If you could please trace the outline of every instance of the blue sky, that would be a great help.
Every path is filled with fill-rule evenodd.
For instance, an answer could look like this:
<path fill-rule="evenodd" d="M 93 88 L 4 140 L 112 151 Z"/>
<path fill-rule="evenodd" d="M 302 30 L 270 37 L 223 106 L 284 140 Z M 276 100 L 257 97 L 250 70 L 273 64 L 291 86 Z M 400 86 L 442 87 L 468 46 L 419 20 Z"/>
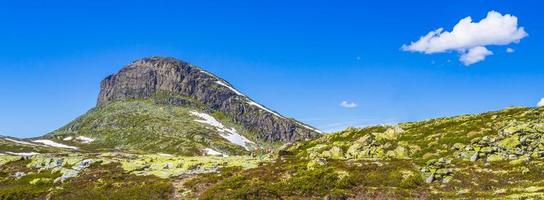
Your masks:
<path fill-rule="evenodd" d="M 263 1 L 259 3 L 238 1 L 78 1 L 54 1 L 13 1 L 0 6 L 0 104 L 0 134 L 21 137 L 38 136 L 63 126 L 95 105 L 100 81 L 132 61 L 142 57 L 158 55 L 176 57 L 202 67 L 224 78 L 241 91 L 261 103 L 287 116 L 293 117 L 326 131 L 337 130 L 350 126 L 411 121 L 437 117 L 496 110 L 511 106 L 534 106 L 544 95 L 544 71 L 542 55 L 544 27 L 541 1 L 379 1 Z M 471 16 L 476 23 L 493 10 L 516 17 L 529 35 L 516 44 L 485 46 L 494 53 L 483 61 L 467 66 L 459 61 L 459 53 L 454 50 L 448 53 L 427 54 L 400 50 L 402 45 L 408 45 L 429 32 L 441 27 L 448 31 L 463 18 Z M 344 101 L 353 108 L 346 108 L 339 105 Z M 516 51 L 508 54 L 505 48 L 511 48 Z"/>

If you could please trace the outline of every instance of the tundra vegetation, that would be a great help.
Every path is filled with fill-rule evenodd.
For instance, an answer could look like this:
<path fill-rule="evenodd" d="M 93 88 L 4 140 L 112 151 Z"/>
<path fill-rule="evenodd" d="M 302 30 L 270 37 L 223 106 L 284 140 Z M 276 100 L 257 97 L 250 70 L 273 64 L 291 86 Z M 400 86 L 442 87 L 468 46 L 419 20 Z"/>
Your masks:
<path fill-rule="evenodd" d="M 78 150 L 64 150 L 14 143 L 0 138 L 0 149 L 7 149 L 12 152 L 34 151 L 40 153 L 33 155 L 16 155 L 4 153 L 0 157 L 0 199 L 139 199 L 324 199 L 364 199 L 368 198 L 387 199 L 476 199 L 513 199 L 544 198 L 544 108 L 519 108 L 515 107 L 495 112 L 434 119 L 418 122 L 347 129 L 336 133 L 322 135 L 315 139 L 286 144 L 280 147 L 276 144 L 269 147 L 275 151 L 261 150 L 227 156 L 200 156 L 162 153 L 151 151 L 136 152 L 133 148 L 120 149 L 104 148 L 91 143 Z M 96 134 L 90 133 L 86 136 L 98 138 Z M 229 152 L 237 152 L 233 146 Z M 134 109 L 143 109 L 139 107 L 130 106 Z M 171 109 L 168 113 L 178 112 Z M 230 150 L 226 147 L 217 149 Z"/>

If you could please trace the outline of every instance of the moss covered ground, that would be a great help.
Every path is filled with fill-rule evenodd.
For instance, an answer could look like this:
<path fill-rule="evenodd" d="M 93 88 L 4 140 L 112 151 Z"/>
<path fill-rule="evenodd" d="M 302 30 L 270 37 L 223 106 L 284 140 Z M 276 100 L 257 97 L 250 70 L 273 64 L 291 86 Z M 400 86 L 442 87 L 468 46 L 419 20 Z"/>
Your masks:
<path fill-rule="evenodd" d="M 185 156 L 161 153 L 120 151 L 98 151 L 89 147 L 88 152 L 68 153 L 47 153 L 31 156 L 0 155 L 0 199 L 229 199 L 540 199 L 544 198 L 544 108 L 511 108 L 500 111 L 391 125 L 384 125 L 361 128 L 350 128 L 338 133 L 323 135 L 315 139 L 283 146 L 272 153 L 265 151 L 254 152 L 250 155 L 222 157 L 210 156 Z M 221 118 L 220 114 L 215 113 L 216 118 Z"/>
<path fill-rule="evenodd" d="M 94 108 L 71 123 L 47 135 L 46 138 L 66 144 L 81 147 L 80 151 L 89 152 L 118 150 L 136 153 L 164 153 L 188 156 L 201 155 L 204 148 L 210 148 L 229 155 L 242 155 L 250 153 L 242 147 L 225 140 L 214 127 L 195 121 L 200 119 L 189 113 L 193 111 L 210 114 L 215 117 L 226 126 L 234 128 L 241 134 L 257 142 L 253 137 L 253 133 L 242 126 L 232 122 L 228 116 L 218 111 L 208 110 L 184 97 L 179 97 L 158 93 L 155 98 L 143 99 L 130 99 L 123 101 L 116 101 Z M 92 143 L 82 144 L 76 141 L 63 141 L 64 138 L 82 136 L 96 139 Z M 182 101 L 184 105 L 175 105 L 170 101 Z"/>

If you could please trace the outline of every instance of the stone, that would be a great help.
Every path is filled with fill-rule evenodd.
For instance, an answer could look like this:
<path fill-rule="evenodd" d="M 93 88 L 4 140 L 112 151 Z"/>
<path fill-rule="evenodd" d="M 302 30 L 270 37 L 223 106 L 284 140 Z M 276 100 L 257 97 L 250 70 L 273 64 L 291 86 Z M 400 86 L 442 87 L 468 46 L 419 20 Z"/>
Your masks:
<path fill-rule="evenodd" d="M 493 154 L 494 155 L 490 155 L 487 157 L 487 161 L 490 162 L 494 162 L 504 160 L 502 156 Z"/>
<path fill-rule="evenodd" d="M 490 153 L 494 152 L 494 149 L 491 147 L 484 147 L 480 149 L 480 152 L 486 153 Z"/>
<path fill-rule="evenodd" d="M 460 143 L 455 143 L 452 147 L 452 149 L 456 150 L 460 150 L 464 148 L 466 146 L 464 144 Z"/>
<path fill-rule="evenodd" d="M 387 152 L 387 156 L 393 158 L 401 159 L 405 159 L 409 158 L 406 148 L 401 146 L 396 146 L 398 147 L 391 151 L 389 151 Z"/>
<path fill-rule="evenodd" d="M 16 172 L 14 176 L 17 178 L 20 178 L 26 176 L 26 173 L 22 172 Z"/>
<path fill-rule="evenodd" d="M 164 167 L 162 168 L 165 169 L 171 169 L 175 166 L 171 163 L 166 163 Z"/>
<path fill-rule="evenodd" d="M 445 176 L 444 178 L 443 176 L 442 183 L 444 183 L 445 184 L 451 182 L 452 179 L 453 181 L 453 177 L 451 176 Z"/>
<path fill-rule="evenodd" d="M 436 174 L 442 175 L 446 175 L 450 173 L 450 170 L 442 168 L 443 169 L 438 169 L 436 172 Z"/>
<path fill-rule="evenodd" d="M 434 174 L 432 174 L 426 178 L 425 182 L 428 183 L 432 183 L 434 180 Z"/>
<path fill-rule="evenodd" d="M 477 161 L 479 157 L 479 153 L 477 152 L 475 153 L 471 156 L 470 161 L 475 162 L 473 161 Z"/>
<path fill-rule="evenodd" d="M 342 159 L 344 158 L 344 154 L 342 149 L 339 147 L 333 146 L 335 147 L 333 147 L 327 151 L 324 151 L 322 154 L 323 157 L 334 159 Z"/>
<path fill-rule="evenodd" d="M 400 133 L 400 132 L 393 128 L 388 128 L 385 132 L 381 133 L 373 133 L 373 134 L 376 138 L 377 141 L 386 140 L 396 140 L 398 137 Z"/>
<path fill-rule="evenodd" d="M 519 140 L 519 136 L 517 135 L 513 135 L 500 141 L 498 145 L 506 149 L 513 149 L 519 145 L 521 144 Z"/>
<path fill-rule="evenodd" d="M 325 159 L 321 158 L 318 158 L 310 160 L 307 164 L 307 169 L 310 170 L 316 169 L 317 167 L 322 166 L 327 164 L 327 161 Z"/>
<path fill-rule="evenodd" d="M 89 159 L 85 160 L 84 160 L 79 163 L 74 169 L 78 170 L 78 171 L 86 168 L 90 166 L 93 162 L 93 160 Z"/>

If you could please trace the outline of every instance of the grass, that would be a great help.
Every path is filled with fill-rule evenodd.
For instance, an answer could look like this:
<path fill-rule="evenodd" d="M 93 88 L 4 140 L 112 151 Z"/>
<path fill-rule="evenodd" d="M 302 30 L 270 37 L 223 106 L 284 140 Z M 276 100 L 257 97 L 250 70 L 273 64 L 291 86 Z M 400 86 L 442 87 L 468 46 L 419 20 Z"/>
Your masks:
<path fill-rule="evenodd" d="M 46 194 L 56 199 L 158 199 L 171 198 L 178 178 L 169 175 L 194 169 L 210 169 L 221 165 L 218 172 L 193 175 L 183 181 L 184 198 L 213 199 L 324 199 L 423 199 L 511 199 L 544 198 L 544 157 L 538 156 L 527 159 L 488 161 L 483 157 L 474 161 L 458 155 L 464 151 L 472 153 L 479 150 L 453 149 L 454 144 L 476 147 L 499 147 L 506 137 L 500 138 L 506 132 L 513 131 L 520 136 L 515 138 L 516 146 L 534 149 L 544 141 L 544 108 L 511 108 L 500 111 L 406 123 L 393 126 L 376 126 L 358 129 L 354 128 L 294 144 L 286 149 L 288 153 L 268 159 L 271 155 L 259 154 L 263 159 L 247 156 L 222 158 L 214 157 L 173 157 L 146 153 L 129 154 L 103 153 L 92 158 L 103 161 L 81 172 L 79 176 L 64 183 L 49 183 L 47 179 L 53 179 L 60 174 L 28 168 L 31 161 L 21 160 L 7 162 L 0 170 L 0 189 L 3 198 L 43 198 Z M 100 139 L 106 141 L 111 137 L 128 143 L 127 148 L 139 148 L 140 143 L 147 140 L 153 141 L 157 139 L 165 143 L 164 147 L 144 151 L 164 150 L 174 144 L 161 139 L 175 140 L 162 131 L 161 127 L 154 127 L 152 123 L 191 123 L 190 119 L 167 121 L 169 117 L 178 118 L 188 111 L 135 100 L 116 104 L 109 104 L 107 115 L 135 115 L 134 121 L 99 123 L 94 121 L 106 116 L 97 116 L 91 120 L 77 123 L 89 127 L 98 123 L 112 130 L 116 127 L 128 128 L 135 126 L 155 135 L 137 135 L 140 139 L 117 133 Z M 495 143 L 479 143 L 484 136 L 499 138 Z M 15 179 L 11 176 L 18 171 L 30 174 L 20 179 Z M 348 155 L 350 151 L 370 153 L 355 157 Z M 216 118 L 229 121 L 228 117 L 218 113 L 212 113 Z M 521 143 L 521 138 L 529 135 L 533 139 Z M 177 168 L 164 169 L 168 162 Z M 402 150 L 404 156 L 398 157 L 394 153 Z M 124 107 L 130 107 L 138 112 L 126 111 Z M 157 118 L 166 121 L 160 122 L 152 121 Z M 438 174 L 450 170 L 446 175 Z M 428 177 L 434 178 L 427 184 Z M 182 150 L 190 146 L 180 146 Z M 510 154 L 519 150 L 513 149 Z M 220 146 L 219 142 L 212 144 Z"/>
<path fill-rule="evenodd" d="M 64 127 L 51 133 L 46 137 L 73 145 L 81 146 L 83 151 L 110 151 L 114 149 L 138 153 L 166 153 L 187 156 L 200 155 L 203 148 L 210 147 L 218 151 L 233 155 L 243 155 L 248 153 L 241 147 L 231 143 L 220 136 L 216 130 L 193 120 L 197 117 L 192 116 L 189 112 L 194 110 L 204 112 L 202 108 L 188 100 L 183 100 L 188 104 L 183 106 L 160 103 L 166 100 L 166 95 L 158 95 L 157 99 L 133 99 L 108 103 L 95 108 Z M 215 116 L 219 117 L 225 125 L 236 128 L 240 133 L 251 136 L 251 132 L 236 124 L 231 122 L 227 116 L 220 112 L 213 112 Z M 64 137 L 80 135 L 96 139 L 95 141 L 89 144 L 71 143 L 62 140 Z"/>

